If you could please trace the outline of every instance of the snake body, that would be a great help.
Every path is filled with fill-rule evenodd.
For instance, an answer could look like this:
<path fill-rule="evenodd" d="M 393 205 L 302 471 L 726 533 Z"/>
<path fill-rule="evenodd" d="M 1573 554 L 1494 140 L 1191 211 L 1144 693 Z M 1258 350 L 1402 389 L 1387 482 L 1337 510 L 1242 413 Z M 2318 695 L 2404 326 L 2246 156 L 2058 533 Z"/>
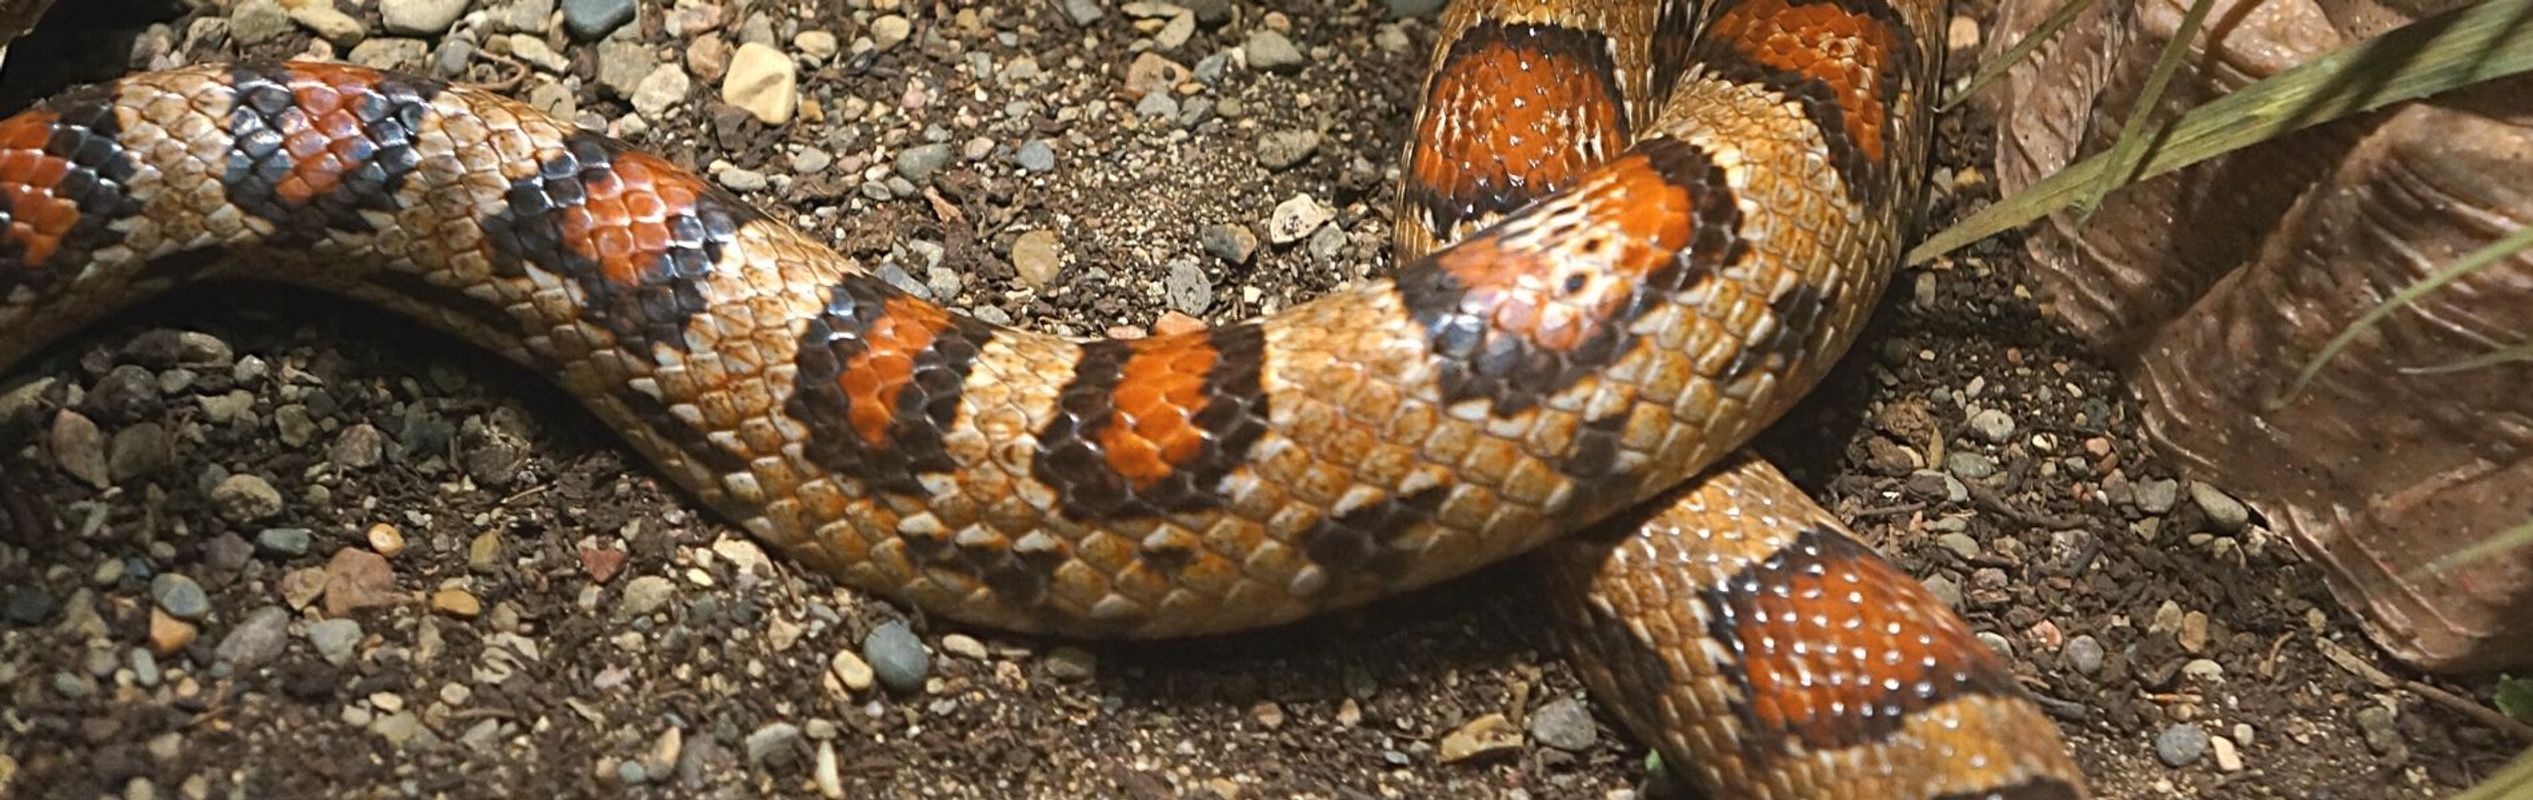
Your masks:
<path fill-rule="evenodd" d="M 1875 556 L 1763 462 L 1736 451 L 1812 385 L 1853 339 L 1889 277 L 1932 139 L 1928 95 L 1940 71 L 1940 0 L 1463 0 L 1446 13 L 1400 197 L 1398 272 L 1272 316 L 1191 333 L 1085 342 L 990 325 L 910 296 L 672 163 L 479 90 L 332 63 L 246 63 L 143 74 L 58 97 L 0 123 L 0 369 L 139 299 L 203 279 L 253 279 L 316 287 L 412 317 L 550 375 L 674 482 L 795 561 L 960 623 L 1073 637 L 1142 638 L 1234 632 L 1357 604 L 1541 551 L 1570 650 L 1609 711 L 1712 797 L 2081 797 L 2085 788 L 2057 735 L 1995 656 L 1922 587 Z"/>

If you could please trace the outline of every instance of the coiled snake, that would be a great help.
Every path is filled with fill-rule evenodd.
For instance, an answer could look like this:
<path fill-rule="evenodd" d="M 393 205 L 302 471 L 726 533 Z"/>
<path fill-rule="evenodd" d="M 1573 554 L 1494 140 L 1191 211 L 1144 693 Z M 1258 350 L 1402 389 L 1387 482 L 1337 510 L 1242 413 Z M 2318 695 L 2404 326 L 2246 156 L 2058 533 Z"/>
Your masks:
<path fill-rule="evenodd" d="M 1809 388 L 1852 340 L 1884 287 L 1920 192 L 1940 57 L 1941 0 L 1461 0 L 1445 16 L 1398 203 L 1398 273 L 1262 319 L 1179 335 L 1083 342 L 988 325 L 906 295 L 673 164 L 482 91 L 331 63 L 248 63 L 138 75 L 56 98 L 0 124 L 0 368 L 143 297 L 202 279 L 257 279 L 318 287 L 418 319 L 551 375 L 677 484 L 794 559 L 856 586 L 968 624 L 1077 637 L 1162 637 L 1253 629 L 1419 587 L 1519 554 L 1541 551 L 1569 648 L 1608 711 L 1711 797 L 2080 797 L 2085 789 L 2054 728 L 1967 626 L 1741 446 Z M 1568 535 L 1634 508 L 1631 531 Z"/>

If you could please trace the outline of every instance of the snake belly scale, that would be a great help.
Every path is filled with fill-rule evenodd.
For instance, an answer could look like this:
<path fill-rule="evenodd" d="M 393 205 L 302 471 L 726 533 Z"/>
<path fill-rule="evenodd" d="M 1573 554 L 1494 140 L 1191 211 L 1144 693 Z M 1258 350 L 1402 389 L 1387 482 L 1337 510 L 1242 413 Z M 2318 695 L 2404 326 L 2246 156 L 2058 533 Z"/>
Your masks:
<path fill-rule="evenodd" d="M 1741 446 L 1812 386 L 1853 339 L 1884 287 L 1919 199 L 1940 61 L 1941 0 L 1461 0 L 1445 13 L 1397 204 L 1397 273 L 1258 320 L 1172 336 L 1084 341 L 989 325 L 908 295 L 663 158 L 567 126 L 495 93 L 341 64 L 259 61 L 140 74 L 63 95 L 0 122 L 0 369 L 139 300 L 203 280 L 259 280 L 314 287 L 416 319 L 548 375 L 694 498 L 807 567 L 959 623 L 1075 638 L 1153 638 L 1240 631 L 1361 604 L 1523 554 L 1540 554 L 1564 640 L 1603 708 L 1713 797 L 2074 798 L 2086 790 L 2054 727 L 1961 621 Z"/>

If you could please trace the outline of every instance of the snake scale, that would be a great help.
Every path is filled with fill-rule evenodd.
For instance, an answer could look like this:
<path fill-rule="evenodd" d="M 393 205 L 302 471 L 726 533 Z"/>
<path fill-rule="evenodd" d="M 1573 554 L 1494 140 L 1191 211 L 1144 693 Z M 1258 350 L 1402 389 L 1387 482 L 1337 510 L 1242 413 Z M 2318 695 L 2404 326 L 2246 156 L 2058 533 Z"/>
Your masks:
<path fill-rule="evenodd" d="M 1812 386 L 1853 340 L 1886 284 L 1923 189 L 1945 10 L 1942 0 L 1461 0 L 1446 12 L 1402 176 L 1395 273 L 1265 318 L 1182 334 L 1084 341 L 989 325 L 908 295 L 676 165 L 485 91 L 338 64 L 254 62 L 143 74 L 59 96 L 0 124 L 0 368 L 143 298 L 209 279 L 252 279 L 315 287 L 414 318 L 551 376 L 677 485 L 801 564 L 952 621 L 1088 639 L 1172 637 L 1251 629 L 1363 603 L 1522 554 L 1539 554 L 1563 640 L 1604 709 L 1712 798 L 2077 798 L 2087 791 L 2055 728 L 1965 624 L 1742 446 Z"/>

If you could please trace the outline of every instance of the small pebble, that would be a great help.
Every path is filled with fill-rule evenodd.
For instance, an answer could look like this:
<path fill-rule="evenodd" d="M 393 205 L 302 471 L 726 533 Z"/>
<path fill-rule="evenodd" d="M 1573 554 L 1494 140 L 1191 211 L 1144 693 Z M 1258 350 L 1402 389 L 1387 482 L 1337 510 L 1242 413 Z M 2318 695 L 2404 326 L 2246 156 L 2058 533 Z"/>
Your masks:
<path fill-rule="evenodd" d="M 1206 252 L 1231 264 L 1246 264 L 1258 249 L 1259 239 L 1247 226 L 1217 223 L 1206 226 L 1199 231 L 1199 244 Z"/>
<path fill-rule="evenodd" d="M 2180 490 L 2178 481 L 2167 479 L 2140 481 L 2134 484 L 2134 498 L 2139 509 L 2150 514 L 2164 514 L 2170 512 L 2176 504 Z"/>
<path fill-rule="evenodd" d="M 1440 744 L 1438 755 L 1442 763 L 1449 764 L 1483 756 L 1514 751 L 1520 748 L 1523 738 L 1502 713 L 1489 713 L 1468 722 L 1446 734 Z"/>
<path fill-rule="evenodd" d="M 1014 160 L 1023 170 L 1033 173 L 1043 173 L 1053 170 L 1056 165 L 1056 156 L 1051 144 L 1046 139 L 1031 139 L 1024 142 L 1014 154 Z"/>
<path fill-rule="evenodd" d="M 965 634 L 951 633 L 942 638 L 942 649 L 954 655 L 971 660 L 985 660 L 989 654 L 981 641 Z"/>
<path fill-rule="evenodd" d="M 583 41 L 593 41 L 603 38 L 634 18 L 636 9 L 635 0 L 561 0 L 565 26 L 572 36 Z"/>
<path fill-rule="evenodd" d="M 1276 205 L 1270 214 L 1268 230 L 1270 240 L 1277 245 L 1287 245 L 1308 237 L 1334 218 L 1336 212 L 1307 194 L 1298 194 Z"/>
<path fill-rule="evenodd" d="M 1983 409 L 1971 415 L 1968 421 L 1971 432 L 1981 440 L 1991 444 L 2005 444 L 2009 442 L 2016 428 L 2014 420 L 2004 412 L 1996 409 Z"/>
<path fill-rule="evenodd" d="M 930 652 L 902 621 L 890 621 L 877 627 L 863 642 L 862 655 L 871 666 L 879 682 L 894 692 L 909 693 L 920 689 L 931 668 Z"/>
<path fill-rule="evenodd" d="M 244 523 L 259 521 L 277 515 L 283 509 L 283 500 L 279 492 L 265 479 L 251 474 L 230 475 L 214 487 L 210 495 L 211 502 L 221 516 L 233 522 Z"/>
<path fill-rule="evenodd" d="M 784 763 L 797 756 L 797 750 L 803 746 L 804 740 L 800 730 L 797 726 L 787 722 L 773 722 L 762 726 L 747 734 L 742 745 L 747 761 L 752 765 L 762 765 L 769 762 Z"/>
<path fill-rule="evenodd" d="M 180 619 L 189 620 L 199 620 L 209 613 L 209 599 L 201 586 L 189 577 L 175 573 L 161 573 L 151 580 L 150 589 L 153 598 L 159 608 Z"/>
<path fill-rule="evenodd" d="M 270 555 L 288 557 L 304 555 L 309 551 L 312 541 L 312 532 L 303 528 L 268 528 L 259 532 L 254 540 L 257 551 Z"/>
<path fill-rule="evenodd" d="M 1272 170 L 1283 170 L 1304 162 L 1317 151 L 1321 143 L 1321 136 L 1316 132 L 1308 130 L 1272 131 L 1261 136 L 1257 146 L 1257 156 L 1261 164 Z"/>
<path fill-rule="evenodd" d="M 477 617 L 482 611 L 481 601 L 465 589 L 451 587 L 439 590 L 433 593 L 429 602 L 431 609 L 438 613 L 458 619 L 471 619 Z"/>
<path fill-rule="evenodd" d="M 838 650 L 831 659 L 830 670 L 845 687 L 852 691 L 860 692 L 871 687 L 875 679 L 874 669 L 862 658 L 849 650 Z"/>
<path fill-rule="evenodd" d="M 627 584 L 619 603 L 619 613 L 626 616 L 641 616 L 651 614 L 661 609 L 674 593 L 674 583 L 665 577 L 654 575 L 644 575 L 633 579 Z"/>
<path fill-rule="evenodd" d="M 2209 746 L 2209 735 L 2195 723 L 2182 723 L 2168 727 L 2158 734 L 2155 741 L 2155 749 L 2159 759 L 2168 766 L 2178 768 L 2194 762 L 2204 755 Z"/>
<path fill-rule="evenodd" d="M 278 606 L 267 606 L 250 613 L 244 622 L 231 629 L 215 648 L 215 658 L 236 670 L 250 670 L 269 662 L 280 655 L 286 642 L 287 627 L 291 617 L 289 612 Z"/>
<path fill-rule="evenodd" d="M 191 622 L 171 616 L 162 609 L 153 608 L 150 614 L 147 633 L 151 650 L 162 655 L 172 655 L 191 645 L 198 635 L 200 629 Z"/>
<path fill-rule="evenodd" d="M 1288 37 L 1276 31 L 1262 29 L 1252 33 L 1243 45 L 1243 51 L 1250 67 L 1263 71 L 1274 72 L 1288 72 L 1297 71 L 1307 63 L 1307 59 Z"/>
<path fill-rule="evenodd" d="M 2099 641 L 2090 635 L 2079 635 L 2068 640 L 2062 652 L 2067 664 L 2081 674 L 2093 675 L 2099 672 L 2103 665 L 2105 653 Z"/>
<path fill-rule="evenodd" d="M 953 154 L 950 145 L 943 143 L 932 143 L 909 148 L 898 153 L 893 162 L 893 169 L 899 176 L 918 183 L 928 182 L 936 172 L 949 162 Z"/>
<path fill-rule="evenodd" d="M 2249 511 L 2239 500 L 2206 482 L 2194 481 L 2189 484 L 2189 493 L 2193 501 L 2206 515 L 2210 524 L 2222 533 L 2233 533 L 2241 531 L 2248 523 Z"/>
<path fill-rule="evenodd" d="M 1555 700 L 1533 712 L 1527 719 L 1527 727 L 1532 738 L 1547 746 L 1571 752 L 1580 752 L 1590 749 L 1597 741 L 1597 728 L 1590 713 L 1581 701 L 1568 697 Z"/>
<path fill-rule="evenodd" d="M 1020 234 L 1015 240 L 1008 255 L 1022 284 L 1034 288 L 1044 288 L 1056 277 L 1061 267 L 1062 253 L 1061 240 L 1055 232 L 1048 230 L 1034 230 Z"/>
<path fill-rule="evenodd" d="M 1086 680 L 1096 674 L 1097 656 L 1090 651 L 1077 646 L 1062 645 L 1054 648 L 1047 655 L 1044 662 L 1047 673 L 1061 680 L 1074 681 Z"/>
<path fill-rule="evenodd" d="M 350 619 L 329 619 L 307 625 L 306 636 L 322 658 L 339 667 L 349 663 L 364 633 L 359 623 Z"/>

